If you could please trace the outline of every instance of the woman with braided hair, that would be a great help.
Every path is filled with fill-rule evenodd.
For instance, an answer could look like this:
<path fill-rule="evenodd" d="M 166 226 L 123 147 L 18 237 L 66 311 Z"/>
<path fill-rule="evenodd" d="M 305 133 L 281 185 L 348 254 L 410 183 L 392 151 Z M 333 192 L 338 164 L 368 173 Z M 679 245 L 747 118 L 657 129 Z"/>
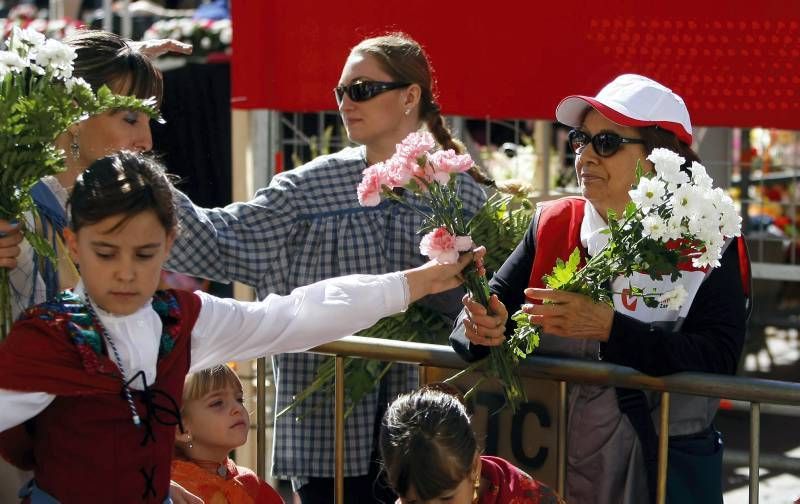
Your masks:
<path fill-rule="evenodd" d="M 406 35 L 395 33 L 363 40 L 350 50 L 334 94 L 349 139 L 359 145 L 322 157 L 277 176 L 249 202 L 235 203 L 221 209 L 201 209 L 184 197 L 180 203 L 183 232 L 176 242 L 167 266 L 181 272 L 225 282 L 236 281 L 255 287 L 258 297 L 291 292 L 296 287 L 335 276 L 356 272 L 378 274 L 424 263 L 419 251 L 421 218 L 413 211 L 390 200 L 372 208 L 359 205 L 356 189 L 366 166 L 389 159 L 398 144 L 410 133 L 425 127 L 432 133 L 442 148 L 463 151 L 445 126 L 435 96 L 431 67 L 421 46 Z M 291 480 L 303 503 L 332 503 L 334 488 L 334 427 L 332 398 L 316 393 L 290 413 L 275 420 L 273 475 Z M 418 387 L 417 368 L 399 365 L 391 367 L 379 386 L 356 404 L 346 422 L 345 491 L 349 502 L 395 502 L 396 496 L 379 477 L 377 433 L 384 406 L 398 395 Z M 324 357 L 311 354 L 283 354 L 273 359 L 277 390 L 276 412 L 283 409 L 311 384 Z M 467 217 L 475 214 L 485 201 L 484 192 L 472 177 L 460 174 L 457 185 Z M 452 318 L 461 310 L 460 289 L 427 300 L 428 305 Z"/>

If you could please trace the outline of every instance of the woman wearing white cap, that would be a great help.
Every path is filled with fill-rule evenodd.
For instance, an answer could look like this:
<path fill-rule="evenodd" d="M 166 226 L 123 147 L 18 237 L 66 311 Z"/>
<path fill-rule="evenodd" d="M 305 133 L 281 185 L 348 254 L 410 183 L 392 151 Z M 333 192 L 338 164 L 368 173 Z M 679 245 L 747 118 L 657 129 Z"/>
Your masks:
<path fill-rule="evenodd" d="M 558 257 L 565 259 L 577 245 L 588 257 L 602 249 L 607 210 L 614 209 L 619 216 L 630 199 L 628 192 L 634 182 L 637 159 L 652 169 L 646 158 L 654 148 L 663 147 L 678 152 L 688 163 L 700 160 L 690 147 L 693 131 L 683 99 L 666 87 L 646 77 L 629 74 L 618 76 L 595 96 L 569 96 L 556 109 L 557 120 L 574 128 L 568 138 L 576 154 L 575 166 L 583 197 L 571 197 L 541 204 L 525 237 L 491 281 L 493 315 L 488 315 L 480 305 L 467 300 L 463 320 L 451 336 L 452 345 L 467 361 L 486 356 L 488 347 L 501 344 L 506 332 L 514 330 L 506 315 L 532 299 L 552 301 L 546 305 L 525 305 L 532 321 L 544 328 L 538 353 L 608 361 L 655 375 L 687 371 L 734 374 L 745 337 L 746 307 L 745 288 L 749 288 L 749 262 L 741 238 L 725 249 L 720 266 L 708 274 L 702 271 L 684 271 L 683 284 L 695 284 L 681 312 L 647 308 L 635 298 L 615 296 L 613 309 L 579 294 L 544 289 L 541 277 L 551 271 Z M 578 503 L 652 503 L 655 494 L 657 439 L 652 418 L 658 419 L 660 409 L 657 395 L 603 386 L 574 384 L 569 388 L 568 409 L 566 501 Z M 721 438 L 711 425 L 719 400 L 673 394 L 670 415 L 670 463 L 667 494 L 669 502 L 721 503 Z"/>

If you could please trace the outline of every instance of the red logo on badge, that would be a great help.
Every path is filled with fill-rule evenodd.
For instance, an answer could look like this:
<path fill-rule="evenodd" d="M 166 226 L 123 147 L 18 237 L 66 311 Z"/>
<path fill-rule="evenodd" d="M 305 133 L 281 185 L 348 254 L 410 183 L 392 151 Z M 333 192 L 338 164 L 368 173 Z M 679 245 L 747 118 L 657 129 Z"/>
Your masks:
<path fill-rule="evenodd" d="M 630 292 L 630 289 L 623 289 L 621 295 L 621 301 L 624 307 L 630 311 L 635 311 L 637 306 L 638 298 L 637 296 L 631 297 L 629 296 Z"/>

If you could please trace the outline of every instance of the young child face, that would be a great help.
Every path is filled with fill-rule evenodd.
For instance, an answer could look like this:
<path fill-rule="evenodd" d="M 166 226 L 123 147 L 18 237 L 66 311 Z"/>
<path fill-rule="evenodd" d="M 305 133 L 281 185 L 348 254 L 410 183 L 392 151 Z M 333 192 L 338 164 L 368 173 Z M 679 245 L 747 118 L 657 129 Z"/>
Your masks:
<path fill-rule="evenodd" d="M 116 214 L 98 222 L 81 227 L 76 234 L 68 229 L 65 236 L 72 259 L 79 266 L 81 277 L 89 295 L 102 309 L 116 315 L 128 315 L 135 312 L 151 299 L 158 286 L 161 268 L 169 253 L 174 237 L 168 233 L 152 210 L 147 210 L 131 217 L 119 227 L 114 228 L 125 216 Z"/>
<path fill-rule="evenodd" d="M 249 415 L 243 403 L 243 396 L 241 388 L 228 385 L 224 388 L 215 390 L 210 392 L 198 399 L 186 401 L 183 406 L 184 424 L 185 429 L 189 432 L 195 449 L 208 450 L 221 449 L 226 453 L 246 443 L 250 425 Z"/>

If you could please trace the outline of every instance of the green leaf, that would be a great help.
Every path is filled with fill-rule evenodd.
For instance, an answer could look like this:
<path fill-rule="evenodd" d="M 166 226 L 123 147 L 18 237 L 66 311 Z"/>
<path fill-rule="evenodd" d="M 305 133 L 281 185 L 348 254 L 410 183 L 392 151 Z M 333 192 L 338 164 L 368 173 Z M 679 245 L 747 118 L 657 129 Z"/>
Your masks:
<path fill-rule="evenodd" d="M 484 261 L 488 276 L 499 268 L 521 240 L 528 228 L 533 216 L 533 207 L 527 197 L 497 192 L 490 196 L 483 208 L 468 223 L 468 233 L 476 244 L 485 245 L 487 252 Z"/>
<path fill-rule="evenodd" d="M 554 289 L 559 289 L 569 284 L 577 272 L 581 257 L 581 251 L 577 246 L 570 255 L 566 263 L 559 258 L 552 272 L 544 277 L 544 282 L 547 287 Z"/>
<path fill-rule="evenodd" d="M 31 246 L 39 256 L 47 258 L 54 265 L 56 264 L 57 258 L 56 252 L 47 240 L 39 234 L 29 231 L 31 230 L 23 229 L 23 235 Z"/>
<path fill-rule="evenodd" d="M 625 209 L 624 216 L 625 214 L 625 219 L 631 219 L 636 213 L 637 208 L 635 203 L 633 201 L 629 201 L 626 206 Z"/>

